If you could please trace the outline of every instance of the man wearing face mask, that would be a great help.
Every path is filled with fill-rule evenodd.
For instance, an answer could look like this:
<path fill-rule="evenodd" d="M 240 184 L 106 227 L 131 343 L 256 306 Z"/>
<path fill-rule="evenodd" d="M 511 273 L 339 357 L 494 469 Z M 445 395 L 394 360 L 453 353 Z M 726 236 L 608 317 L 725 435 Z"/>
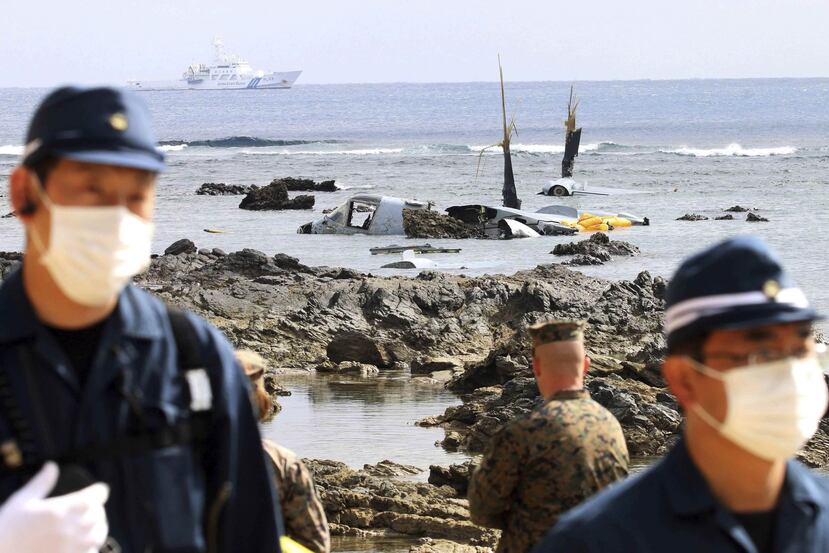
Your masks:
<path fill-rule="evenodd" d="M 681 265 L 667 289 L 665 328 L 669 350 L 662 372 L 685 414 L 684 436 L 667 457 L 642 475 L 600 495 L 563 517 L 534 552 L 747 552 L 829 552 L 829 482 L 791 458 L 815 433 L 828 403 L 823 371 L 823 357 L 817 353 L 811 326 L 819 317 L 761 239 L 743 237 L 729 240 L 689 258 Z"/>
<path fill-rule="evenodd" d="M 6 503 L 47 460 L 57 461 L 61 475 L 51 495 L 64 495 L 99 481 L 109 486 L 106 516 L 109 528 L 108 550 L 128 552 L 273 552 L 281 521 L 246 385 L 224 336 L 200 318 L 172 310 L 129 282 L 149 266 L 156 176 L 164 167 L 163 156 L 158 152 L 146 108 L 135 96 L 115 89 L 58 88 L 43 100 L 30 123 L 23 160 L 10 177 L 10 200 L 27 232 L 23 269 L 7 277 L 0 287 L 0 503 Z"/>

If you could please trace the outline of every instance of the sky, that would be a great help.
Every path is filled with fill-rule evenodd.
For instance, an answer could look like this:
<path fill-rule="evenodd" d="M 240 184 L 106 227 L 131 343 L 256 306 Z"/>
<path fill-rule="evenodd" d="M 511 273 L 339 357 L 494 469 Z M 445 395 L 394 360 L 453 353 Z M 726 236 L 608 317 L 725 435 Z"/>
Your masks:
<path fill-rule="evenodd" d="M 51 86 L 72 82 L 81 84 L 122 83 L 128 79 L 175 79 L 192 63 L 213 61 L 212 37 L 222 36 L 228 51 L 245 56 L 255 69 L 271 71 L 302 69 L 301 83 L 436 82 L 497 81 L 497 55 L 501 53 L 508 81 L 568 81 L 696 78 L 829 77 L 829 50 L 825 23 L 829 20 L 829 3 L 824 0 L 508 0 L 305 0 L 290 2 L 279 0 L 0 0 L 0 86 Z"/>

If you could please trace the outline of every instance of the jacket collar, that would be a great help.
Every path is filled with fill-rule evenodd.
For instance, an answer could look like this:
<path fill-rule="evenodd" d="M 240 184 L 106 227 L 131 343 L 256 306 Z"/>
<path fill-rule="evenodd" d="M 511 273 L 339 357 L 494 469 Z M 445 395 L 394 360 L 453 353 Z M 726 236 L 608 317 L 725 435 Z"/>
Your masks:
<path fill-rule="evenodd" d="M 557 401 L 575 399 L 586 399 L 590 397 L 588 392 L 584 388 L 579 390 L 562 390 L 555 393 L 550 399 L 550 401 Z"/>
<path fill-rule="evenodd" d="M 33 338 L 44 325 L 38 318 L 25 292 L 22 277 L 22 271 L 18 269 L 4 280 L 0 286 L 0 343 L 13 342 Z M 142 339 L 155 339 L 161 337 L 163 325 L 149 303 L 140 295 L 135 287 L 130 284 L 121 292 L 116 309 L 116 317 L 119 323 L 120 333 L 126 337 Z"/>
<path fill-rule="evenodd" d="M 660 468 L 665 475 L 664 481 L 667 488 L 669 502 L 673 511 L 679 516 L 690 516 L 716 510 L 719 504 L 702 475 L 693 462 L 688 452 L 685 440 L 681 439 L 662 462 Z M 811 472 L 795 459 L 787 462 L 785 482 L 777 506 L 782 506 L 784 502 L 792 504 L 803 512 L 810 513 L 826 508 L 827 500 Z"/>

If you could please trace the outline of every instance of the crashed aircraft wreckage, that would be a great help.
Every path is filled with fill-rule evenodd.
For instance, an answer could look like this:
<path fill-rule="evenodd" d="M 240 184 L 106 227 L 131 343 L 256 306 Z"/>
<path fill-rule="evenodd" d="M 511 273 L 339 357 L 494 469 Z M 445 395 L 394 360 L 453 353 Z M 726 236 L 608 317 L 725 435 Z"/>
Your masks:
<path fill-rule="evenodd" d="M 649 224 L 648 219 L 622 213 L 580 211 L 568 206 L 548 206 L 535 211 L 521 210 L 514 177 L 510 147 L 511 136 L 515 129 L 514 119 L 507 122 L 503 75 L 499 60 L 502 105 L 503 139 L 498 145 L 504 152 L 504 183 L 502 191 L 503 206 L 476 204 L 453 206 L 446 209 L 448 217 L 431 212 L 432 203 L 387 196 L 364 194 L 354 196 L 322 218 L 301 226 L 297 232 L 301 234 L 328 234 L 407 235 L 405 218 L 420 215 L 425 219 L 445 219 L 447 227 L 459 226 L 466 230 L 461 236 L 455 235 L 457 228 L 449 232 L 451 238 L 522 238 L 546 235 L 570 235 L 582 231 L 609 230 L 613 228 Z M 575 128 L 575 104 L 571 93 L 568 122 L 568 136 L 562 172 L 572 174 L 573 159 L 577 154 L 581 129 Z M 415 257 L 403 260 L 412 263 Z"/>
<path fill-rule="evenodd" d="M 604 196 L 618 194 L 633 194 L 641 192 L 628 190 L 603 187 L 589 186 L 579 183 L 572 178 L 575 159 L 579 155 L 579 150 L 582 128 L 576 126 L 576 111 L 580 102 L 574 97 L 574 90 L 571 86 L 567 110 L 568 116 L 565 122 L 565 147 L 561 170 L 561 178 L 553 180 L 542 186 L 542 191 L 538 194 L 560 197 L 579 195 L 585 195 Z"/>

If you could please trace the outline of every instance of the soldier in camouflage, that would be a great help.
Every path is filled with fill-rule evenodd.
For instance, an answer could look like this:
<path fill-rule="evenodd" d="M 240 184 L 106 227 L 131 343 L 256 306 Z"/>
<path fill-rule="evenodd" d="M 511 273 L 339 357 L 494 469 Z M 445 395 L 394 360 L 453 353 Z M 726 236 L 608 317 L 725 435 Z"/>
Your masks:
<path fill-rule="evenodd" d="M 263 447 L 272 466 L 287 536 L 314 553 L 330 553 L 330 536 L 328 522 L 320 499 L 316 491 L 311 473 L 303 462 L 292 451 L 264 438 Z M 245 372 L 251 380 L 254 404 L 258 408 L 260 420 L 270 412 L 270 396 L 264 388 L 264 375 L 265 363 L 262 357 L 254 352 L 243 350 L 236 352 L 237 358 Z"/>
<path fill-rule="evenodd" d="M 488 446 L 481 463 L 472 476 L 469 488 L 469 505 L 473 523 L 503 530 L 497 553 L 524 553 L 530 550 L 557 521 L 559 516 L 603 488 L 627 476 L 629 457 L 621 427 L 611 413 L 590 398 L 583 386 L 583 379 L 590 364 L 583 347 L 584 322 L 580 321 L 550 321 L 529 327 L 533 343 L 533 372 L 545 403 L 526 416 L 507 424 L 494 435 Z"/>

